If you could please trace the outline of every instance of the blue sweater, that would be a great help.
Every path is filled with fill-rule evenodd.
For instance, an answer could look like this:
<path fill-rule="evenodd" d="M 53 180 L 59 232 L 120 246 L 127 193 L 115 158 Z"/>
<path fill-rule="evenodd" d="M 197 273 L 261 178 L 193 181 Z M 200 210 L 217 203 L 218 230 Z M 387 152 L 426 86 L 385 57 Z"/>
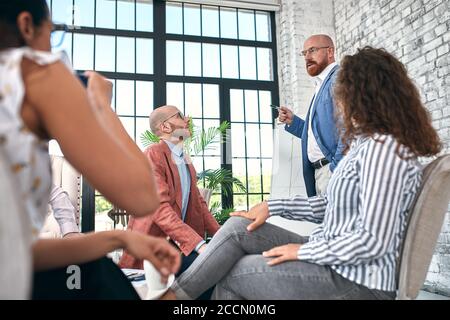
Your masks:
<path fill-rule="evenodd" d="M 333 94 L 333 88 L 339 67 L 335 66 L 331 71 L 325 80 L 321 88 L 316 97 L 312 116 L 311 113 L 311 105 L 305 121 L 295 115 L 291 126 L 286 125 L 285 130 L 298 137 L 302 140 L 303 173 L 308 196 L 312 197 L 317 195 L 315 184 L 315 170 L 310 162 L 307 154 L 308 146 L 308 134 L 309 118 L 312 117 L 312 131 L 320 149 L 330 163 L 331 172 L 333 172 L 342 158 L 344 146 L 337 131 Z"/>

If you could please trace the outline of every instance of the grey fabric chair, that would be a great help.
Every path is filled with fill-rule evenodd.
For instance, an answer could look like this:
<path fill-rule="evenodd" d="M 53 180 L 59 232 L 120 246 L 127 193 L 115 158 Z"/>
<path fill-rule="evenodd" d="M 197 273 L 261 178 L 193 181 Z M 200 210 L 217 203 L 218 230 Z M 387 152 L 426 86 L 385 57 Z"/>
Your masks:
<path fill-rule="evenodd" d="M 402 300 L 409 300 L 416 299 L 420 290 L 425 282 L 428 271 L 434 252 L 437 241 L 441 231 L 446 214 L 448 212 L 450 197 L 450 155 L 446 155 L 431 162 L 424 170 L 422 186 L 411 212 L 403 242 L 401 255 L 399 260 L 397 276 L 398 286 L 397 299 Z"/>

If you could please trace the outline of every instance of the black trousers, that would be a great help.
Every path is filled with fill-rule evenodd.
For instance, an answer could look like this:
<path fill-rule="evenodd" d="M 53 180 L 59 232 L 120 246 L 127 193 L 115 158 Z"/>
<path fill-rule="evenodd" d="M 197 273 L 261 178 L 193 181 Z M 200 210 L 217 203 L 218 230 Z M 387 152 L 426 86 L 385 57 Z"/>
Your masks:
<path fill-rule="evenodd" d="M 99 300 L 139 300 L 140 298 L 130 282 L 117 265 L 107 257 L 88 263 L 79 266 L 78 272 L 66 267 L 43 272 L 38 272 L 34 273 L 32 296 L 33 300 Z M 78 273 L 80 277 L 79 288 L 73 288 L 74 280 Z"/>

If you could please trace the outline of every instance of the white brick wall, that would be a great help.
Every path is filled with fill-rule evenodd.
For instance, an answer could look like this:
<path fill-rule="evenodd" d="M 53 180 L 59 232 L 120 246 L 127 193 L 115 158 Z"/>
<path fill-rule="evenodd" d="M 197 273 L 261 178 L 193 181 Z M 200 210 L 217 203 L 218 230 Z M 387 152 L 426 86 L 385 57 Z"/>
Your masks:
<path fill-rule="evenodd" d="M 397 56 L 406 66 L 412 79 L 416 82 L 425 103 L 432 116 L 433 123 L 445 145 L 446 153 L 450 151 L 450 0 L 318 0 L 314 1 L 282 0 L 282 9 L 277 15 L 278 50 L 281 105 L 293 106 L 298 115 L 305 116 L 313 88 L 305 71 L 303 59 L 298 54 L 302 47 L 304 40 L 310 35 L 316 33 L 326 33 L 336 38 L 338 58 L 347 53 L 353 53 L 356 49 L 365 45 L 371 45 L 375 47 L 383 47 Z M 273 176 L 273 196 L 282 196 L 305 193 L 302 178 L 300 158 L 300 141 L 283 133 L 278 140 L 279 147 L 275 153 L 275 159 L 283 169 Z M 439 239 L 426 284 L 428 290 L 450 296 L 450 215 L 448 215 Z"/>
<path fill-rule="evenodd" d="M 422 95 L 424 101 L 432 116 L 434 126 L 438 131 L 449 152 L 450 141 L 450 54 L 450 2 L 443 0 L 387 0 L 379 1 L 363 0 L 359 1 L 335 0 L 335 19 L 338 52 L 342 54 L 355 52 L 356 48 L 366 45 L 385 48 L 396 55 L 406 66 L 410 75 L 415 81 Z M 450 295 L 450 228 L 448 219 L 439 240 L 426 284 L 429 290 Z"/>

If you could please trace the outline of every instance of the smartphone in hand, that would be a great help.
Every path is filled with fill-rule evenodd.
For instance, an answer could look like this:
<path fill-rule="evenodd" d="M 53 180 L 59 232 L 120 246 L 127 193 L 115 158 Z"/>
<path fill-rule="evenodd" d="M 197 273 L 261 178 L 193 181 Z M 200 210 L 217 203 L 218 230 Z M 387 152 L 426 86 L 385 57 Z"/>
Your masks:
<path fill-rule="evenodd" d="M 77 72 L 77 74 L 76 74 L 79 79 L 82 83 L 85 88 L 87 88 L 88 84 L 88 76 L 87 78 L 84 74 L 84 72 Z"/>

